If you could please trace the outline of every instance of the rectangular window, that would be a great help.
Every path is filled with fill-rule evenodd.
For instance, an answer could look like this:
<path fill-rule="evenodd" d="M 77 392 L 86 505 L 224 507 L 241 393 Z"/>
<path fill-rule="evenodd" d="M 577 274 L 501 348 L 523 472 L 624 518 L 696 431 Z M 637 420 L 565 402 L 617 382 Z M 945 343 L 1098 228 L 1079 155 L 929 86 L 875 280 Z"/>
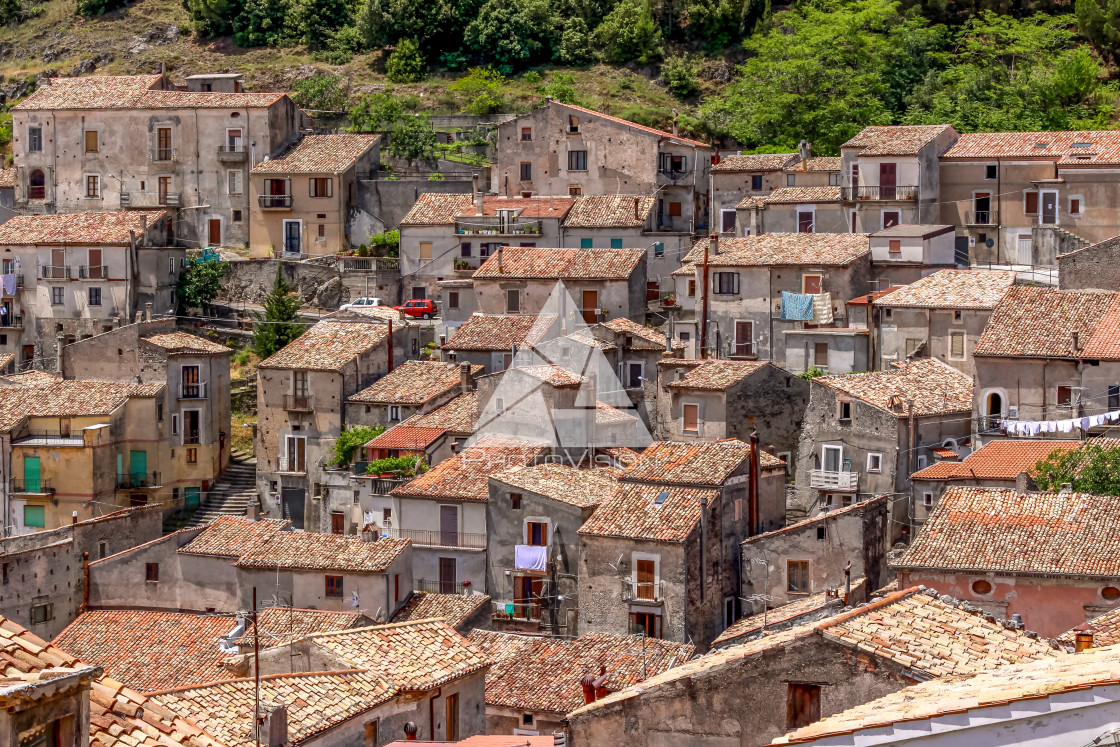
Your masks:
<path fill-rule="evenodd" d="M 325 597 L 341 598 L 343 595 L 343 576 L 338 576 L 329 575 L 325 577 Z"/>
<path fill-rule="evenodd" d="M 154 161 L 170 161 L 174 158 L 171 144 L 171 127 L 159 127 L 157 130 L 157 144 Z"/>
<path fill-rule="evenodd" d="M 923 493 L 923 505 L 928 508 L 933 506 L 933 493 Z"/>
<path fill-rule="evenodd" d="M 237 223 L 242 222 L 242 210 L 237 209 L 232 211 L 232 222 Z"/>
<path fill-rule="evenodd" d="M 841 174 L 838 172 L 832 172 L 828 174 L 828 182 L 829 186 L 840 186 L 841 182 Z"/>
<path fill-rule="evenodd" d="M 85 176 L 85 197 L 88 199 L 97 199 L 101 197 L 100 186 L 100 175 L 89 174 Z"/>
<path fill-rule="evenodd" d="M 882 469 L 882 461 L 883 455 L 880 453 L 869 453 L 868 455 L 867 468 L 868 472 L 877 473 L 881 473 Z"/>
<path fill-rule="evenodd" d="M 172 414 L 171 421 L 171 430 L 172 434 L 178 434 L 179 428 L 178 429 L 179 417 L 177 414 Z"/>
<path fill-rule="evenodd" d="M 569 189 L 569 196 L 582 196 L 582 187 L 577 185 L 570 185 L 568 189 Z"/>
<path fill-rule="evenodd" d="M 317 224 L 317 239 L 321 239 L 325 238 L 325 224 Z"/>
<path fill-rule="evenodd" d="M 824 369 L 828 368 L 829 354 L 829 347 L 827 342 L 815 342 L 813 351 L 814 357 L 814 366 Z"/>
<path fill-rule="evenodd" d="M 756 191 L 763 189 L 763 175 L 751 175 L 751 190 Z"/>
<path fill-rule="evenodd" d="M 889 254 L 901 254 L 901 240 L 897 239 L 890 239 L 889 242 L 889 246 L 888 250 Z"/>
<path fill-rule="evenodd" d="M 459 303 L 460 303 L 458 291 L 450 291 L 448 294 L 448 298 L 447 305 L 449 309 L 459 309 Z"/>
<path fill-rule="evenodd" d="M 735 321 L 735 354 L 738 356 L 753 356 L 753 322 L 749 321 Z"/>
<path fill-rule="evenodd" d="M 242 177 L 242 172 L 238 170 L 230 170 L 227 172 L 228 184 L 228 193 L 231 195 L 239 195 L 243 194 Z"/>
<path fill-rule="evenodd" d="M 1069 211 L 1071 215 L 1079 215 L 1081 212 L 1081 198 L 1071 197 L 1069 201 Z"/>
<path fill-rule="evenodd" d="M 510 497 L 511 509 L 516 510 L 521 510 L 522 493 L 510 493 Z"/>
<path fill-rule="evenodd" d="M 655 613 L 630 612 L 631 634 L 643 636 L 650 638 L 661 638 L 662 625 L 661 627 L 662 615 Z"/>
<path fill-rule="evenodd" d="M 99 151 L 99 144 L 98 131 L 94 130 L 87 130 L 84 132 L 85 140 L 85 152 L 90 153 L 95 153 Z"/>
<path fill-rule="evenodd" d="M 159 563 L 146 563 L 146 581 L 151 582 L 159 582 Z"/>
<path fill-rule="evenodd" d="M 368 722 L 364 725 L 365 733 L 365 747 L 378 747 L 379 743 L 379 719 L 373 719 L 372 721 Z"/>
<path fill-rule="evenodd" d="M 724 295 L 739 294 L 739 274 L 734 272 L 716 272 L 714 279 L 714 293 Z"/>
<path fill-rule="evenodd" d="M 733 233 L 736 225 L 736 211 L 733 209 L 723 209 L 721 212 L 721 229 L 723 233 Z"/>
<path fill-rule="evenodd" d="M 333 179 L 328 177 L 317 177 L 309 179 L 309 185 L 310 197 L 319 198 L 324 198 L 333 196 Z"/>
<path fill-rule="evenodd" d="M 56 306 L 65 304 L 64 296 L 64 288 L 60 287 L 51 287 L 51 304 Z"/>
<path fill-rule="evenodd" d="M 186 448 L 186 464 L 197 464 L 198 460 L 198 448 Z"/>
<path fill-rule="evenodd" d="M 696 280 L 692 278 L 688 279 L 687 292 L 687 297 L 695 297 L 696 293 Z"/>
<path fill-rule="evenodd" d="M 623 249 L 623 240 L 620 238 L 610 238 L 610 249 Z"/>
<path fill-rule="evenodd" d="M 1056 403 L 1058 407 L 1067 408 L 1072 407 L 1072 387 L 1068 386 L 1057 386 Z"/>
<path fill-rule="evenodd" d="M 24 527 L 41 528 L 45 528 L 45 507 L 40 505 L 25 505 L 23 511 Z"/>
<path fill-rule="evenodd" d="M 1112 385 L 1108 387 L 1107 394 L 1107 407 L 1109 411 L 1112 411 L 1120 409 L 1120 385 Z"/>
<path fill-rule="evenodd" d="M 917 353 L 924 342 L 924 340 L 917 338 L 907 338 L 905 342 L 906 357 L 910 357 Z"/>
<path fill-rule="evenodd" d="M 507 289 L 507 314 L 520 314 L 520 294 L 518 290 L 514 289 Z"/>
<path fill-rule="evenodd" d="M 687 432 L 698 433 L 698 415 L 699 405 L 695 404 L 684 404 L 682 409 L 683 415 L 683 430 Z"/>
<path fill-rule="evenodd" d="M 89 306 L 102 306 L 102 289 L 99 287 L 90 287 L 88 290 L 88 302 Z"/>
<path fill-rule="evenodd" d="M 32 624 L 38 624 L 47 622 L 53 619 L 53 603 L 34 605 L 31 609 L 31 620 Z M 46 733 L 46 739 L 42 744 L 43 747 L 50 747 L 59 742 L 57 732 L 53 737 Z M 51 726 L 57 728 L 57 722 Z"/>
<path fill-rule="evenodd" d="M 526 538 L 528 546 L 548 546 L 548 527 L 546 523 L 542 522 L 528 522 L 526 528 Z"/>
<path fill-rule="evenodd" d="M 432 242 L 422 241 L 419 244 L 419 259 L 432 259 Z"/>
<path fill-rule="evenodd" d="M 816 684 L 789 683 L 787 699 L 787 728 L 791 730 L 806 726 L 819 720 L 821 716 L 820 706 L 821 686 Z"/>
<path fill-rule="evenodd" d="M 800 211 L 797 213 L 798 227 L 798 233 L 814 233 L 814 211 Z"/>
<path fill-rule="evenodd" d="M 786 186 L 791 187 L 795 186 L 795 174 L 786 174 Z"/>
<path fill-rule="evenodd" d="M 41 126 L 31 126 L 28 130 L 28 146 L 27 150 L 30 152 L 41 152 L 43 144 L 42 130 Z"/>
<path fill-rule="evenodd" d="M 388 412 L 389 420 L 395 422 L 401 420 L 401 407 L 398 405 L 389 405 Z"/>
<path fill-rule="evenodd" d="M 950 335 L 950 343 L 949 358 L 952 360 L 964 360 L 966 356 L 965 353 L 965 333 L 961 332 L 952 332 Z"/>
<path fill-rule="evenodd" d="M 580 238 L 580 249 L 589 249 L 593 248 L 593 238 Z"/>
<path fill-rule="evenodd" d="M 838 402 L 838 419 L 844 421 L 851 420 L 851 408 L 852 404 L 851 401 L 842 400 Z"/>
<path fill-rule="evenodd" d="M 460 247 L 461 253 L 461 257 L 466 258 L 472 257 L 472 243 L 468 242 L 462 242 Z"/>
<path fill-rule="evenodd" d="M 578 117 L 573 115 L 569 115 L 568 132 L 570 134 L 574 134 L 579 133 L 579 121 Z"/>
<path fill-rule="evenodd" d="M 632 362 L 627 363 L 625 369 L 626 378 L 625 379 L 627 388 L 641 388 L 644 378 L 644 364 L 641 362 Z"/>
<path fill-rule="evenodd" d="M 1033 215 L 1038 213 L 1039 195 L 1037 191 L 1028 191 L 1024 193 L 1024 212 L 1029 215 Z"/>
<path fill-rule="evenodd" d="M 452 693 L 447 696 L 446 701 L 446 715 L 445 742 L 455 742 L 459 740 L 459 701 L 458 694 Z"/>
<path fill-rule="evenodd" d="M 529 162 L 520 162 L 520 181 L 524 182 L 528 182 L 532 181 L 532 164 Z"/>
<path fill-rule="evenodd" d="M 798 594 L 806 594 L 810 593 L 809 567 L 809 561 L 805 560 L 787 560 L 787 592 Z"/>
<path fill-rule="evenodd" d="M 985 179 L 992 180 L 996 179 L 998 176 L 998 164 L 987 164 L 985 167 Z"/>
<path fill-rule="evenodd" d="M 575 150 L 568 152 L 568 170 L 573 171 L 587 171 L 587 150 Z"/>
<path fill-rule="evenodd" d="M 521 130 L 521 141 L 532 141 L 532 127 L 522 127 Z"/>

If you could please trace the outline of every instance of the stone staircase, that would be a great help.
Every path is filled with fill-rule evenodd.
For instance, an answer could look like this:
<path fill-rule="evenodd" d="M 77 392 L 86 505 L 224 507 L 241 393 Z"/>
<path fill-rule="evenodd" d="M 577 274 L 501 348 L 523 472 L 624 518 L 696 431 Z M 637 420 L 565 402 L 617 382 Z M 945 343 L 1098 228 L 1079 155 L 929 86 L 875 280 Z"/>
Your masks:
<path fill-rule="evenodd" d="M 234 449 L 227 468 L 210 488 L 209 493 L 204 497 L 202 505 L 192 513 L 188 512 L 179 512 L 165 521 L 164 531 L 168 532 L 180 529 L 202 526 L 223 515 L 245 516 L 248 506 L 259 501 L 256 485 L 257 462 L 255 457 Z"/>

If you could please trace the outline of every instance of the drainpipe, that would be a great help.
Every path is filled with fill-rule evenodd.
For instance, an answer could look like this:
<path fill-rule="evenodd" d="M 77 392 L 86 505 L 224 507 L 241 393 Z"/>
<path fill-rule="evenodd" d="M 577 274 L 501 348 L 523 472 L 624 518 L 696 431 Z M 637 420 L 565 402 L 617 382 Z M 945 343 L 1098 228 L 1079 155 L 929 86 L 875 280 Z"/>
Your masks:
<path fill-rule="evenodd" d="M 429 700 L 429 738 L 435 742 L 434 719 L 435 702 L 442 692 L 442 687 L 438 687 Z"/>
<path fill-rule="evenodd" d="M 83 598 L 79 614 L 83 613 L 88 608 L 89 602 L 89 552 L 82 552 L 83 566 L 83 574 L 84 578 L 83 589 Z"/>
<path fill-rule="evenodd" d="M 915 471 L 914 464 L 916 443 L 916 422 L 914 412 L 914 399 L 909 399 L 907 403 L 908 411 L 908 429 L 909 433 L 908 442 L 908 451 L 906 480 L 909 485 L 911 476 Z M 913 512 L 912 508 L 907 512 L 911 522 L 913 521 Z M 911 540 L 913 536 L 913 526 L 909 526 L 909 531 Z M 909 493 L 912 501 L 913 500 L 912 489 Z"/>
<path fill-rule="evenodd" d="M 748 498 L 748 537 L 759 533 L 759 527 L 758 484 L 760 477 L 759 437 L 757 429 L 750 434 L 750 452 Z"/>
<path fill-rule="evenodd" d="M 868 355 L 868 366 L 871 371 L 882 369 L 876 359 L 876 346 L 874 316 L 874 298 L 873 294 L 868 294 L 867 299 L 868 308 L 867 311 L 867 322 L 869 334 Z"/>
<path fill-rule="evenodd" d="M 387 373 L 393 370 L 394 357 L 393 338 L 393 324 L 391 318 L 388 321 L 387 351 L 388 363 Z"/>

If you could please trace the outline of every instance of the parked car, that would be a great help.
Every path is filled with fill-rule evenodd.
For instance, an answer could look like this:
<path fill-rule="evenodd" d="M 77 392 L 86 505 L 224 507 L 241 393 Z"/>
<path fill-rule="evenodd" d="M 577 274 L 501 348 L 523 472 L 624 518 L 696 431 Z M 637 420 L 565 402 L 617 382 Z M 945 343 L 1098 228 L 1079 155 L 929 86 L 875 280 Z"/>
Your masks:
<path fill-rule="evenodd" d="M 439 313 L 434 302 L 429 299 L 413 299 L 399 306 L 392 307 L 396 310 L 410 317 L 417 318 L 430 319 Z"/>
<path fill-rule="evenodd" d="M 339 307 L 339 311 L 355 308 L 363 308 L 385 306 L 381 298 L 373 297 L 360 297 Z"/>

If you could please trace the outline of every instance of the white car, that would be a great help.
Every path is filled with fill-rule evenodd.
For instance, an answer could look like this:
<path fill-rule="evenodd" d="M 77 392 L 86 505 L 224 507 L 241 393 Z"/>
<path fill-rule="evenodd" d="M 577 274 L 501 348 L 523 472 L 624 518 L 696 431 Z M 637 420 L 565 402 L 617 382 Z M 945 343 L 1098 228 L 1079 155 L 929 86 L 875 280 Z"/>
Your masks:
<path fill-rule="evenodd" d="M 375 297 L 360 297 L 339 307 L 340 311 L 354 308 L 359 309 L 373 307 L 384 306 L 382 299 Z"/>

